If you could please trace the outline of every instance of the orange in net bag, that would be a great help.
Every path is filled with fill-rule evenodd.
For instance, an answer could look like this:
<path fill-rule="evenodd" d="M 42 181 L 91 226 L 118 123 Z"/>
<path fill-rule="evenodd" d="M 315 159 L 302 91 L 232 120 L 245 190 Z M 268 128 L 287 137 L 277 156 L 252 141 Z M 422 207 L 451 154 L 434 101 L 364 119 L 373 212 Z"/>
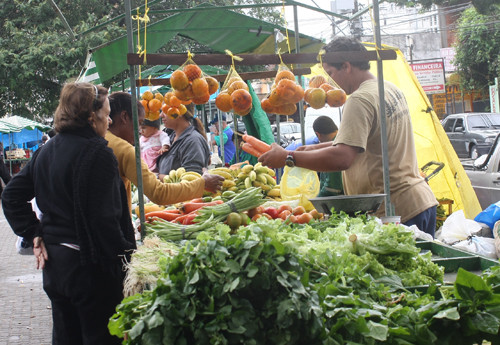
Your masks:
<path fill-rule="evenodd" d="M 237 72 L 234 65 L 234 59 L 239 60 L 239 57 L 233 55 L 230 51 L 226 50 L 226 53 L 232 57 L 232 64 L 219 94 L 216 98 L 215 103 L 217 108 L 224 112 L 232 111 L 237 115 L 243 116 L 248 115 L 252 108 L 252 98 L 247 84 L 240 76 Z"/>
<path fill-rule="evenodd" d="M 304 96 L 304 101 L 310 106 L 315 109 L 319 109 L 324 107 L 327 103 L 331 107 L 341 107 L 345 102 L 347 97 L 345 92 L 328 74 L 323 67 L 321 56 L 325 53 L 321 50 L 319 57 L 320 61 L 321 62 L 311 68 L 314 76 L 310 79 L 308 87 L 305 91 Z"/>
<path fill-rule="evenodd" d="M 302 87 L 296 83 L 294 73 L 281 61 L 276 76 L 269 95 L 261 101 L 261 108 L 267 113 L 282 115 L 293 115 L 297 109 L 296 103 L 303 99 L 304 95 L 304 91 Z"/>
<path fill-rule="evenodd" d="M 187 109 L 185 105 L 189 104 L 192 102 L 191 100 L 187 101 L 183 101 L 176 97 L 173 91 L 170 91 L 165 94 L 164 98 L 164 102 L 161 109 L 163 113 L 172 118 L 175 119 L 179 116 L 182 116 L 186 113 Z"/>
<path fill-rule="evenodd" d="M 205 74 L 197 64 L 192 59 L 193 55 L 188 51 L 188 58 L 184 64 L 180 66 L 177 70 L 173 72 L 170 78 L 170 83 L 174 91 L 173 92 L 175 97 L 183 102 L 187 102 L 191 101 L 195 104 L 199 105 L 208 102 L 210 95 L 215 93 L 218 89 L 219 85 L 218 81 L 214 78 Z"/>
<path fill-rule="evenodd" d="M 143 106 L 145 110 L 145 118 L 152 121 L 157 120 L 160 116 L 160 111 L 162 107 L 162 104 L 164 100 L 164 96 L 158 92 L 153 92 L 151 89 L 146 91 L 141 95 L 141 99 L 140 101 Z"/>

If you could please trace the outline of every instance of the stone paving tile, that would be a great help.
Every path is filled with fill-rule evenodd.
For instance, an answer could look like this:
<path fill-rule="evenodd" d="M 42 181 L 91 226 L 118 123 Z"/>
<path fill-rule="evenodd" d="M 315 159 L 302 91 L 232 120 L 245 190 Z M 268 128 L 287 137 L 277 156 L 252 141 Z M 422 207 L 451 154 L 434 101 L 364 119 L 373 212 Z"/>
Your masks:
<path fill-rule="evenodd" d="M 42 272 L 35 269 L 35 261 L 33 256 L 16 254 L 15 245 L 16 237 L 5 219 L 3 212 L 0 209 L 0 262 L 3 262 L 0 266 L 0 345 L 51 345 L 52 322 L 50 302 L 42 287 Z"/>

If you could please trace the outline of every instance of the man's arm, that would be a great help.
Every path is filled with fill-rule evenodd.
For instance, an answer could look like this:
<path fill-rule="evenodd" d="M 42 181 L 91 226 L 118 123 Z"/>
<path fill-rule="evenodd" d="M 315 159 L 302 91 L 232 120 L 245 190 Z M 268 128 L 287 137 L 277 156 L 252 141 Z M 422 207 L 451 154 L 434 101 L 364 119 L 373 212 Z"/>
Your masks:
<path fill-rule="evenodd" d="M 294 152 L 295 165 L 301 167 L 320 172 L 335 171 L 347 170 L 352 164 L 357 155 L 360 150 L 359 148 L 341 144 L 335 146 L 329 145 L 329 146 L 315 150 Z M 286 150 L 275 144 L 272 144 L 272 149 L 260 157 L 259 160 L 264 165 L 274 168 L 279 168 L 284 166 L 286 157 L 288 153 Z"/>
<path fill-rule="evenodd" d="M 332 142 L 323 142 L 325 143 L 320 143 L 316 144 L 301 146 L 297 147 L 297 151 L 309 151 L 327 147 L 332 145 Z"/>

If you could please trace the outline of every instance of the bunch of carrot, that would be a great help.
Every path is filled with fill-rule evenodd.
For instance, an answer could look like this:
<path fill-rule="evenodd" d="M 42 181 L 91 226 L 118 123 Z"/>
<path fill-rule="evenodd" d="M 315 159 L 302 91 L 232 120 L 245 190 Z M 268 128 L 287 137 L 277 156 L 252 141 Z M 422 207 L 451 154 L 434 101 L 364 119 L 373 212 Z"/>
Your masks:
<path fill-rule="evenodd" d="M 223 203 L 222 199 L 209 202 L 204 202 L 202 198 L 198 198 L 185 203 L 182 205 L 181 209 L 167 209 L 159 211 L 155 211 L 151 212 L 145 214 L 145 220 L 148 222 L 152 221 L 155 218 L 159 218 L 167 221 L 176 223 L 184 225 L 189 225 L 194 224 L 194 219 L 198 214 L 198 210 L 204 207 L 217 205 Z"/>
<path fill-rule="evenodd" d="M 244 151 L 256 157 L 260 157 L 263 154 L 267 152 L 271 149 L 270 145 L 250 135 L 249 135 L 244 134 L 242 138 L 245 142 L 242 146 L 243 151 Z"/>

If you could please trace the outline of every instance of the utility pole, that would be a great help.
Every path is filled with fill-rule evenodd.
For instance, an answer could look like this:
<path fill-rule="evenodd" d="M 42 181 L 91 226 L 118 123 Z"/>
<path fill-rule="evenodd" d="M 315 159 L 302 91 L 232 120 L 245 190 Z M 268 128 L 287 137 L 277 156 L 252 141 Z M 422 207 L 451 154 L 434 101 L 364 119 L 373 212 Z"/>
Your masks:
<path fill-rule="evenodd" d="M 360 40 L 362 35 L 361 18 L 359 17 L 354 20 L 351 21 L 350 27 L 351 31 L 351 35 L 357 39 Z M 357 13 L 359 9 L 358 2 L 358 0 L 354 0 L 352 13 L 353 15 Z"/>

